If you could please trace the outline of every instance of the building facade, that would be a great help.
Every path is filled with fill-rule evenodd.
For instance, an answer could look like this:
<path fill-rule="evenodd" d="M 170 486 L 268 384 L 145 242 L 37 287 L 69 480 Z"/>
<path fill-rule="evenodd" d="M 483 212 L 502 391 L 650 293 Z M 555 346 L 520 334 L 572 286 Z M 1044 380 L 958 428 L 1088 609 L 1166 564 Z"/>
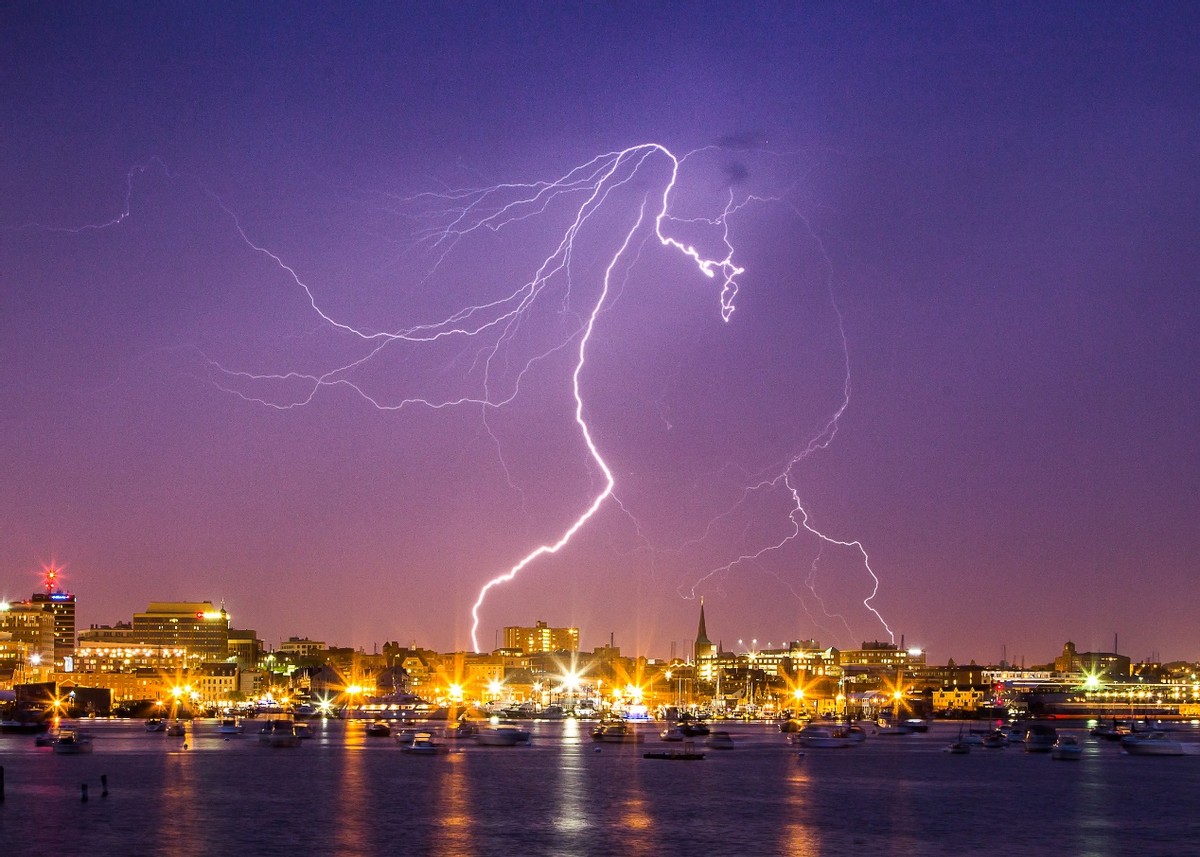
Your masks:
<path fill-rule="evenodd" d="M 223 606 L 219 610 L 210 602 L 151 602 L 145 612 L 133 614 L 133 639 L 154 648 L 171 649 L 183 648 L 207 661 L 225 661 L 229 656 L 229 617 Z"/>
<path fill-rule="evenodd" d="M 10 641 L 23 645 L 26 659 L 24 667 L 27 672 L 36 671 L 40 666 L 50 670 L 53 664 L 55 651 L 54 616 L 39 605 L 35 605 L 29 602 L 0 603 L 0 634 L 7 634 Z"/>
<path fill-rule="evenodd" d="M 504 648 L 518 650 L 526 654 L 557 652 L 577 652 L 579 647 L 579 629 L 574 627 L 551 627 L 546 622 L 538 620 L 533 627 L 514 626 L 504 627 Z"/>
<path fill-rule="evenodd" d="M 54 617 L 54 663 L 60 667 L 74 651 L 76 624 L 76 598 L 69 592 L 65 592 L 59 587 L 55 569 L 49 567 L 46 571 L 46 589 L 42 592 L 35 592 L 30 601 Z"/>

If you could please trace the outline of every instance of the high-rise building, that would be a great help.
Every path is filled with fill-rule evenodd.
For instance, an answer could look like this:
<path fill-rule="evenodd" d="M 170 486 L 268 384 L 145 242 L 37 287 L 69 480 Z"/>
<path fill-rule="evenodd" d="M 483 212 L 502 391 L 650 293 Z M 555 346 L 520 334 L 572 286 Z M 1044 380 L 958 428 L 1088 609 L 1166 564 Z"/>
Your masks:
<path fill-rule="evenodd" d="M 556 652 L 577 652 L 579 643 L 579 629 L 571 627 L 550 627 L 546 622 L 538 620 L 534 627 L 505 626 L 505 648 L 518 650 L 526 654 Z"/>
<path fill-rule="evenodd" d="M 186 648 L 190 654 L 199 655 L 209 661 L 225 661 L 229 656 L 229 616 L 224 607 L 218 609 L 210 602 L 151 602 L 146 611 L 133 614 L 133 636 L 136 641 L 157 648 Z"/>
<path fill-rule="evenodd" d="M 0 603 L 0 633 L 9 635 L 7 639 L 24 645 L 28 666 L 50 668 L 53 660 L 55 643 L 54 632 L 54 617 L 40 606 L 27 602 L 4 603 Z"/>
<path fill-rule="evenodd" d="M 61 667 L 67 657 L 71 656 L 74 651 L 76 642 L 76 596 L 63 590 L 58 582 L 58 569 L 49 564 L 44 570 L 44 582 L 43 591 L 32 594 L 31 602 L 54 616 L 54 634 L 53 659 L 56 665 Z"/>

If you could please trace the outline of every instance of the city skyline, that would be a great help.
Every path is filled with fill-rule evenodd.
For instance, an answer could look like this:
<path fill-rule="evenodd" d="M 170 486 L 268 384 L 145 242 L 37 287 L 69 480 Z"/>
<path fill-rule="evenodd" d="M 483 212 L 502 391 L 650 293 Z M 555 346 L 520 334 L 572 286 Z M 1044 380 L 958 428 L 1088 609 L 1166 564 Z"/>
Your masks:
<path fill-rule="evenodd" d="M 897 641 L 864 640 L 842 647 L 811 638 L 761 639 L 753 636 L 727 637 L 717 632 L 715 641 L 708 639 L 703 598 L 698 601 L 698 627 L 689 638 L 670 640 L 670 652 L 623 649 L 624 658 L 643 657 L 656 662 L 691 661 L 702 646 L 708 655 L 753 656 L 757 653 L 785 651 L 797 647 L 820 650 L 832 648 L 847 651 L 891 646 L 930 663 L 977 663 L 977 658 L 962 658 L 953 652 L 931 653 L 922 646 L 906 646 L 903 633 Z M 582 628 L 522 616 L 514 621 L 534 624 L 506 624 L 493 630 L 493 646 L 476 649 L 479 654 L 511 649 L 550 652 L 622 649 L 622 641 L 611 631 L 606 639 L 594 640 L 595 634 L 584 635 Z M 150 600 L 150 611 L 188 606 L 217 612 L 203 614 L 205 620 L 216 620 L 239 633 L 250 633 L 270 652 L 288 651 L 299 642 L 337 649 L 354 649 L 378 652 L 381 646 L 392 645 L 432 651 L 463 652 L 471 649 L 440 650 L 417 639 L 390 637 L 357 644 L 342 644 L 336 636 L 326 640 L 311 636 L 302 629 L 288 630 L 285 637 L 269 638 L 259 634 L 256 622 L 234 623 L 224 601 L 188 599 L 169 602 Z M 107 632 L 129 633 L 143 614 L 135 611 L 127 617 L 76 625 L 77 595 L 59 587 L 62 569 L 49 565 L 42 570 L 42 590 L 24 598 L 0 595 L 0 610 L 6 611 L 15 605 L 52 610 L 44 596 L 53 594 L 55 601 L 70 601 L 68 626 L 74 629 L 72 638 L 104 639 Z M 998 658 L 978 659 L 979 666 L 997 666 L 1021 669 L 1047 666 L 1068 649 L 1122 655 L 1130 664 L 1179 663 L 1191 660 L 1156 650 L 1141 656 L 1121 652 L 1118 634 L 1113 635 L 1110 646 L 1085 642 L 1080 646 L 1066 634 L 1064 643 L 1047 658 L 1045 653 L 1009 652 L 1006 645 Z M 54 651 L 56 661 L 66 644 L 58 608 L 53 610 L 56 617 Z M 719 617 L 719 630 L 744 624 L 739 618 L 731 624 Z"/>
<path fill-rule="evenodd" d="M 984 662 L 1056 652 L 1065 638 L 1099 651 L 1117 636 L 1131 657 L 1200 658 L 1187 603 L 1200 557 L 1198 291 L 1197 11 L 1189 7 L 1072 9 L 1017 3 L 999 7 L 860 10 L 781 7 L 632 10 L 470 5 L 417 16 L 379 4 L 350 17 L 328 10 L 81 8 L 68 15 L 27 5 L 5 11 L 2 99 L 16 134 L 1 135 L 0 257 L 5 299 L 0 315 L 0 452 L 8 477 L 0 485 L 0 575 L 11 599 L 35 591 L 41 562 L 61 562 L 83 626 L 118 621 L 131 593 L 234 604 L 266 640 L 302 633 L 357 647 L 396 638 L 451 652 L 472 647 L 472 606 L 479 605 L 478 645 L 487 650 L 502 617 L 580 627 L 584 646 L 615 638 L 631 651 L 662 652 L 691 638 L 698 599 L 738 624 L 725 639 L 819 639 L 842 648 L 895 635 L 932 652 Z M 538 280 L 549 259 L 564 266 L 510 316 L 485 314 Z M 480 588 L 528 558 L 519 575 L 480 596 Z"/>

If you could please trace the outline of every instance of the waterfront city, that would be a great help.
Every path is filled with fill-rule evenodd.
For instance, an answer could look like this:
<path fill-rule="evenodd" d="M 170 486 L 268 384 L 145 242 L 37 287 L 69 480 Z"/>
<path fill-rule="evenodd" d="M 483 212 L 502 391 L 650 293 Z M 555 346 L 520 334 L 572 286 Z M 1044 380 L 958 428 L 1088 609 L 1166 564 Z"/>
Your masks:
<path fill-rule="evenodd" d="M 449 711 L 536 717 L 609 716 L 658 719 L 681 716 L 766 721 L 828 717 L 877 719 L 883 716 L 995 718 L 1053 716 L 1188 719 L 1200 716 L 1199 664 L 1135 661 L 1115 651 L 1078 651 L 1071 641 L 1038 665 L 931 663 L 926 652 L 897 641 L 864 641 L 860 648 L 840 650 L 811 639 L 776 644 L 739 640 L 736 651 L 712 642 L 703 599 L 699 601 L 695 636 L 687 651 L 668 658 L 624 652 L 615 640 L 586 652 L 579 648 L 580 629 L 541 622 L 505 627 L 502 645 L 489 652 L 443 652 L 386 640 L 369 652 L 296 635 L 267 647 L 254 630 L 234 627 L 225 605 L 208 602 L 153 602 L 127 620 L 76 629 L 76 597 L 60 587 L 56 569 L 46 567 L 42 589 L 25 600 L 0 603 L 0 691 L 9 710 L 24 702 L 47 714 L 83 716 L 201 716 L 240 709 L 313 712 L 328 716 L 420 717 Z"/>
<path fill-rule="evenodd" d="M 616 641 L 584 652 L 578 628 L 541 622 L 505 627 L 502 645 L 489 652 L 444 652 L 386 641 L 369 652 L 296 635 L 267 647 L 253 630 L 235 626 L 226 605 L 209 601 L 151 603 L 127 620 L 75 629 L 76 599 L 47 568 L 41 592 L 1 605 L 0 829 L 10 854 L 61 852 L 86 844 L 94 852 L 163 855 L 294 855 L 298 848 L 347 855 L 602 855 L 765 854 L 840 857 L 865 853 L 987 855 L 998 839 L 1024 855 L 1175 855 L 1200 835 L 1188 797 L 1200 783 L 1200 733 L 1195 664 L 1135 662 L 1117 652 L 1082 652 L 1069 642 L 1047 663 L 1034 666 L 931 664 L 925 652 L 888 640 L 842 650 L 809 640 L 723 647 L 702 601 L 689 651 L 671 659 L 623 653 Z M 982 811 L 1013 822 L 994 827 L 962 823 Z"/>

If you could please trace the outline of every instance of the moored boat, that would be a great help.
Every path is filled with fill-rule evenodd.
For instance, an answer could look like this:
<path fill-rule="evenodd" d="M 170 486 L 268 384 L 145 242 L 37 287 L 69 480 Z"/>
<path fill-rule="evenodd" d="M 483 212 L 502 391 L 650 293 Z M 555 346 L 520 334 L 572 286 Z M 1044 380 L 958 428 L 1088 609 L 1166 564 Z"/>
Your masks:
<path fill-rule="evenodd" d="M 1009 737 L 1004 731 L 997 729 L 982 737 L 981 743 L 984 748 L 993 749 L 1002 749 L 1009 745 Z"/>
<path fill-rule="evenodd" d="M 683 720 L 678 724 L 686 737 L 704 737 L 710 734 L 710 727 L 702 721 L 694 719 Z"/>
<path fill-rule="evenodd" d="M 605 743 L 641 743 L 645 737 L 633 726 L 623 721 L 615 721 L 600 724 L 591 734 L 594 741 Z"/>
<path fill-rule="evenodd" d="M 1060 735 L 1051 750 L 1051 755 L 1054 760 L 1076 761 L 1082 758 L 1082 747 L 1074 736 Z"/>
<path fill-rule="evenodd" d="M 366 735 L 370 737 L 388 737 L 391 733 L 391 727 L 384 720 L 377 720 L 367 724 L 365 731 Z"/>
<path fill-rule="evenodd" d="M 226 717 L 221 720 L 216 728 L 216 732 L 226 737 L 235 737 L 243 735 L 243 727 L 236 717 Z"/>
<path fill-rule="evenodd" d="M 186 737 L 186 728 L 183 722 L 176 720 L 169 724 L 165 730 L 165 734 L 170 737 Z"/>
<path fill-rule="evenodd" d="M 478 730 L 474 737 L 475 742 L 482 746 L 514 746 L 518 744 L 528 744 L 531 740 L 531 733 L 514 723 L 503 721 Z"/>
<path fill-rule="evenodd" d="M 1153 731 L 1134 733 L 1121 738 L 1121 749 L 1126 753 L 1132 755 L 1180 756 L 1186 754 L 1183 743 L 1173 738 L 1168 733 L 1158 730 Z"/>
<path fill-rule="evenodd" d="M 443 734 L 446 739 L 462 739 L 474 737 L 478 733 L 479 729 L 476 724 L 465 720 L 460 720 L 445 727 Z"/>
<path fill-rule="evenodd" d="M 955 754 L 968 754 L 973 746 L 960 738 L 952 743 L 946 748 L 948 753 Z"/>
<path fill-rule="evenodd" d="M 1132 734 L 1132 730 L 1129 726 L 1120 724 L 1115 718 L 1110 724 L 1098 723 L 1089 730 L 1089 734 L 1097 739 L 1118 742 L 1128 735 Z"/>
<path fill-rule="evenodd" d="M 806 727 L 800 732 L 793 736 L 792 743 L 808 748 L 825 749 L 837 749 L 850 747 L 852 743 L 848 735 L 839 730 L 827 726 L 811 725 Z"/>
<path fill-rule="evenodd" d="M 62 754 L 80 754 L 92 752 L 92 738 L 75 730 L 64 729 L 59 731 L 58 735 L 51 745 L 55 753 Z"/>
<path fill-rule="evenodd" d="M 416 732 L 411 740 L 401 746 L 402 752 L 414 755 L 440 755 L 449 753 L 449 748 L 435 742 L 431 733 L 427 732 Z"/>
<path fill-rule="evenodd" d="M 875 734 L 882 736 L 899 736 L 912 734 L 913 730 L 905 723 L 895 723 L 882 718 L 877 723 Z"/>
<path fill-rule="evenodd" d="M 274 719 L 266 721 L 261 728 L 259 734 L 259 742 L 272 747 L 280 748 L 295 747 L 299 745 L 300 739 L 296 733 L 294 720 L 288 719 Z"/>
<path fill-rule="evenodd" d="M 1058 739 L 1057 729 L 1053 726 L 1043 723 L 1032 723 L 1026 730 L 1024 738 L 1024 745 L 1026 753 L 1050 752 Z"/>
<path fill-rule="evenodd" d="M 160 718 L 149 718 L 146 722 L 145 727 L 146 731 L 152 733 L 160 733 L 166 731 L 167 725 L 165 721 Z"/>

